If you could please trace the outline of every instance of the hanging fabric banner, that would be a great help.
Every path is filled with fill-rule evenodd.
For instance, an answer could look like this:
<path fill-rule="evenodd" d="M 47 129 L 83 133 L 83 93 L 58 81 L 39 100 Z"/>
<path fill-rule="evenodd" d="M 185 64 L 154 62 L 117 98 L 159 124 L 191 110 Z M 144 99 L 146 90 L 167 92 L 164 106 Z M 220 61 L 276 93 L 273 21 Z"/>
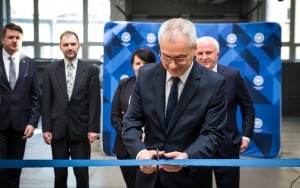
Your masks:
<path fill-rule="evenodd" d="M 281 28 L 277 23 L 263 22 L 258 23 L 223 23 L 205 24 L 195 23 L 197 31 L 197 38 L 206 35 L 214 37 L 219 43 L 221 52 L 218 63 L 231 67 L 239 69 L 243 77 L 250 95 L 253 101 L 255 109 L 255 125 L 253 138 L 248 149 L 240 155 L 247 156 L 273 158 L 278 156 L 280 152 L 281 120 L 281 52 Z M 155 53 L 157 61 L 159 61 L 159 47 L 157 35 L 161 23 L 133 22 L 109 22 L 105 25 L 104 32 L 104 51 L 103 74 L 103 114 L 102 135 L 103 151 L 108 155 L 114 155 L 112 151 L 115 135 L 116 134 L 110 122 L 111 105 L 113 96 L 120 79 L 133 76 L 133 72 L 130 61 L 132 53 L 138 48 L 149 48 Z M 241 130 L 241 118 L 239 108 L 237 114 L 237 120 Z"/>

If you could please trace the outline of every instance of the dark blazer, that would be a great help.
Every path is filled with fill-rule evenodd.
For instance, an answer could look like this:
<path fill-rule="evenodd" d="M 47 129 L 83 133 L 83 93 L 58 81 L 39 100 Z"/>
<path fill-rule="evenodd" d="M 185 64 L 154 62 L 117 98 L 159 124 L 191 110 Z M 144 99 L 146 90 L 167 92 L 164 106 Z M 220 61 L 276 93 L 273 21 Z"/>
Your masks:
<path fill-rule="evenodd" d="M 114 153 L 119 156 L 126 156 L 128 152 L 127 151 L 126 147 L 123 142 L 121 135 L 122 129 L 121 130 L 121 125 L 123 118 L 124 114 L 127 112 L 129 101 L 134 84 L 136 80 L 135 76 L 121 80 L 120 81 L 118 86 L 115 92 L 113 99 L 111 113 L 111 123 L 114 128 L 116 131 L 116 135 L 113 150 Z"/>
<path fill-rule="evenodd" d="M 218 64 L 217 71 L 220 74 L 226 79 L 226 86 L 227 112 L 227 118 L 225 132 L 225 138 L 221 145 L 218 153 L 224 157 L 232 155 L 235 153 L 239 153 L 240 145 L 241 147 L 242 135 L 251 139 L 253 134 L 254 124 L 255 112 L 252 101 L 239 70 L 231 68 Z M 242 117 L 242 132 L 239 131 L 236 120 L 237 106 L 240 105 L 240 110 Z"/>
<path fill-rule="evenodd" d="M 19 74 L 14 89 L 12 90 L 9 83 L 5 70 L 2 52 L 2 46 L 0 49 L 0 88 L 1 94 L 0 117 L 0 123 L 1 121 L 0 131 L 8 129 L 12 122 L 13 129 L 20 131 L 24 131 L 27 125 L 31 125 L 37 127 L 39 119 L 40 113 L 40 97 L 39 84 L 38 80 L 36 62 L 32 59 L 22 54 L 20 55 L 20 59 Z"/>
<path fill-rule="evenodd" d="M 42 104 L 42 127 L 43 131 L 52 131 L 52 139 L 58 139 L 65 138 L 68 132 L 70 138 L 73 140 L 79 140 L 84 141 L 88 140 L 87 135 L 88 132 L 93 132 L 100 133 L 100 94 L 99 71 L 97 67 L 82 61 L 78 60 L 76 75 L 72 95 L 69 102 L 68 99 L 66 81 L 64 59 L 50 64 L 45 68 L 43 85 Z"/>
<path fill-rule="evenodd" d="M 153 150 L 157 148 L 162 151 L 169 152 L 178 151 L 187 153 L 190 159 L 211 158 L 217 150 L 223 138 L 226 118 L 225 79 L 220 75 L 196 63 L 194 63 L 174 112 L 173 116 L 167 129 L 165 119 L 165 93 L 166 71 L 160 62 L 143 66 L 140 68 L 140 72 L 133 90 L 130 103 L 128 110 L 123 119 L 122 128 L 123 133 L 122 138 L 131 156 L 136 156 L 142 149 Z M 183 187 L 198 187 L 208 180 L 203 179 L 198 172 L 194 173 L 187 172 L 184 167 L 181 171 L 174 173 L 170 173 L 160 170 L 164 175 L 168 187 L 176 188 Z M 152 188 L 157 180 L 158 173 L 153 173 L 148 175 L 138 170 L 136 179 L 137 187 Z M 147 121 L 145 128 L 146 133 L 144 142 L 140 141 L 143 132 L 142 128 Z"/>

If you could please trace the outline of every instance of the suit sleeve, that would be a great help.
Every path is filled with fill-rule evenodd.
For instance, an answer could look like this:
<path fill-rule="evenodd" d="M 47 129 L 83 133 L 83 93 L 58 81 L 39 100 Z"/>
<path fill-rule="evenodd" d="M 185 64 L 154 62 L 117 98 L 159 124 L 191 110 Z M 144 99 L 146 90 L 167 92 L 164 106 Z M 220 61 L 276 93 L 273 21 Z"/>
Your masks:
<path fill-rule="evenodd" d="M 111 118 L 111 123 L 114 128 L 117 132 L 121 132 L 121 125 L 123 117 L 123 115 L 120 108 L 120 102 L 121 86 L 121 82 L 120 82 L 115 92 L 113 99 L 111 113 L 110 120 Z"/>
<path fill-rule="evenodd" d="M 247 89 L 244 81 L 240 74 L 239 70 L 238 72 L 237 79 L 238 84 L 237 93 L 238 100 L 238 104 L 240 107 L 240 109 L 242 117 L 242 136 L 248 137 L 248 138 L 252 139 L 254 126 L 255 112 L 252 101 Z"/>
<path fill-rule="evenodd" d="M 100 131 L 100 122 L 101 106 L 100 86 L 99 75 L 99 71 L 97 67 L 93 67 L 91 71 L 91 77 L 89 89 L 89 127 L 88 132 L 92 132 L 99 133 Z"/>
<path fill-rule="evenodd" d="M 141 102 L 140 80 L 141 77 L 137 77 L 137 81 L 136 81 L 131 94 L 132 96 L 130 102 L 130 104 L 126 113 L 123 118 L 122 125 L 121 123 L 122 131 L 122 138 L 124 143 L 127 147 L 129 154 L 134 158 L 136 157 L 138 153 L 142 150 L 147 149 L 144 142 L 141 141 L 143 130 L 143 128 L 146 122 L 143 112 Z"/>
<path fill-rule="evenodd" d="M 33 59 L 32 61 L 32 68 L 31 66 L 33 73 L 33 80 L 31 84 L 30 95 L 31 100 L 30 109 L 30 115 L 28 123 L 30 125 L 34 125 L 32 126 L 37 127 L 39 121 L 40 113 L 40 95 L 39 84 L 38 80 L 36 63 Z"/>
<path fill-rule="evenodd" d="M 50 78 L 49 72 L 50 72 L 48 68 L 46 68 L 44 72 L 43 84 L 42 93 L 42 128 L 43 132 L 46 131 L 52 131 L 51 124 L 51 112 L 52 96 L 52 92 Z"/>

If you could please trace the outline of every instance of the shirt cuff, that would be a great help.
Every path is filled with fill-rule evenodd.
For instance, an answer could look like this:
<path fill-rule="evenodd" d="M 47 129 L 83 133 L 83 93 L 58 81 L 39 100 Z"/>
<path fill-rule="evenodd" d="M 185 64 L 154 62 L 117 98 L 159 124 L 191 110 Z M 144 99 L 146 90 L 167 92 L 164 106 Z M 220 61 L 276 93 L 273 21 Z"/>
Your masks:
<path fill-rule="evenodd" d="M 242 139 L 246 140 L 246 141 L 250 142 L 250 138 L 243 136 Z"/>
<path fill-rule="evenodd" d="M 143 152 L 148 150 L 144 149 L 142 150 L 137 154 L 136 159 L 138 159 L 139 155 Z"/>

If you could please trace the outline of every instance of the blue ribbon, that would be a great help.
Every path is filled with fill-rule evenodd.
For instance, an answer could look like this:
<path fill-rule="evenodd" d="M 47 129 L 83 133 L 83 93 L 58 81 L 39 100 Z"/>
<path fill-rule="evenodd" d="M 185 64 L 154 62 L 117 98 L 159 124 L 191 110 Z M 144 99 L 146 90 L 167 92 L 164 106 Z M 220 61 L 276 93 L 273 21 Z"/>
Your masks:
<path fill-rule="evenodd" d="M 99 166 L 128 166 L 151 165 L 160 165 L 167 164 L 171 165 L 190 166 L 229 166 L 252 167 L 300 167 L 300 159 L 296 158 L 294 159 L 203 159 L 173 160 L 169 160 L 163 159 L 158 161 L 154 160 L 100 160 L 38 160 L 0 160 L 0 168 L 20 168 L 53 167 L 76 167 Z"/>

